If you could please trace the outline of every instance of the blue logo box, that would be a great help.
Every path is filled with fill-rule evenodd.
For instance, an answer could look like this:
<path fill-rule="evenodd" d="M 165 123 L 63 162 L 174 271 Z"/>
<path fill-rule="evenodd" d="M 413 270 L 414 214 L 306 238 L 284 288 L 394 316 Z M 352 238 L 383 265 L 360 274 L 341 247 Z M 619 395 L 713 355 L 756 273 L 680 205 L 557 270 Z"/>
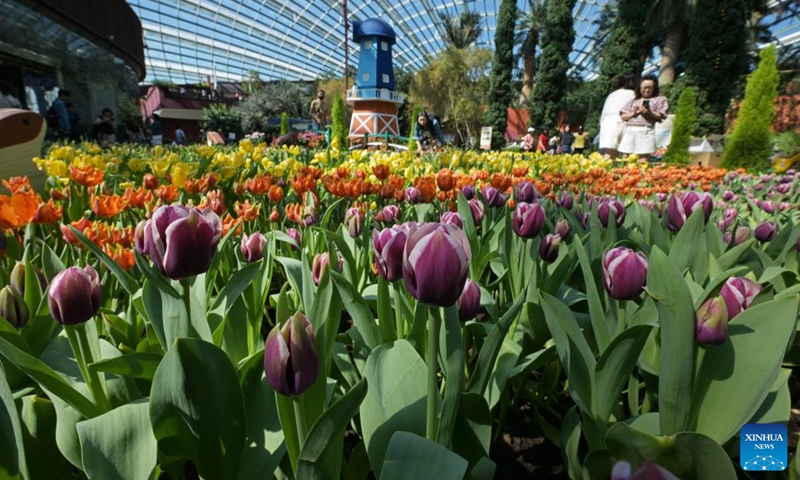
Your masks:
<path fill-rule="evenodd" d="M 747 471 L 781 471 L 786 469 L 788 465 L 788 441 L 787 427 L 782 424 L 745 424 L 740 431 L 740 466 Z"/>

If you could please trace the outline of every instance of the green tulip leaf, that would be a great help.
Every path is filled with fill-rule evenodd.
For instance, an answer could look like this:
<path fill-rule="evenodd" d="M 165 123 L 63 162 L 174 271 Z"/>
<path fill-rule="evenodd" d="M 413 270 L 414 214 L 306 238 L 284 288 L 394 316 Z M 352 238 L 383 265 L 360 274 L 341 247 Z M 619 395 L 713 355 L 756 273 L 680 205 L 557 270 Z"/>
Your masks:
<path fill-rule="evenodd" d="M 56 429 L 57 419 L 56 412 L 53 402 L 47 398 L 40 397 L 35 395 L 28 395 L 21 398 L 22 404 L 20 414 L 27 464 L 31 479 L 46 478 L 58 478 L 58 473 L 67 465 L 67 461 L 60 452 L 56 442 Z"/>
<path fill-rule="evenodd" d="M 669 258 L 672 262 L 673 266 L 681 273 L 688 268 L 696 264 L 698 260 L 698 252 L 707 259 L 707 251 L 706 238 L 703 234 L 705 226 L 705 220 L 703 208 L 696 208 L 689 216 L 678 232 L 669 252 Z"/>
<path fill-rule="evenodd" d="M 570 478 L 580 478 L 581 464 L 579 452 L 579 447 L 581 435 L 581 418 L 577 408 L 573 406 L 564 417 L 560 433 L 560 442 L 562 450 L 562 455 L 569 473 Z"/>
<path fill-rule="evenodd" d="M 463 479 L 468 467 L 468 462 L 464 459 L 440 445 L 415 434 L 397 430 L 391 437 L 381 471 L 380 480 L 389 480 L 429 479 L 446 480 L 459 480 Z"/>
<path fill-rule="evenodd" d="M 128 273 L 98 246 L 90 240 L 80 231 L 70 225 L 69 228 L 74 236 L 98 258 L 114 275 L 129 295 L 133 295 L 139 288 L 139 285 L 135 278 Z"/>
<path fill-rule="evenodd" d="M 722 345 L 707 347 L 698 371 L 692 405 L 692 425 L 696 426 L 695 431 L 706 435 L 722 445 L 732 438 L 749 419 L 757 412 L 769 393 L 780 370 L 787 344 L 795 328 L 798 310 L 797 296 L 761 303 L 753 306 L 736 316 L 728 325 L 729 339 Z"/>
<path fill-rule="evenodd" d="M 393 433 L 400 431 L 424 435 L 426 427 L 427 368 L 425 363 L 410 343 L 404 340 L 399 340 L 393 343 L 379 345 L 369 355 L 364 372 L 369 387 L 366 397 L 360 407 L 362 432 L 368 455 L 376 476 L 380 476 L 389 443 Z M 421 478 L 437 478 L 435 477 L 417 477 Z"/>
<path fill-rule="evenodd" d="M 461 333 L 461 326 L 458 315 L 458 308 L 455 304 L 445 309 L 444 320 L 441 324 L 440 333 L 440 345 L 439 350 L 443 357 L 443 370 L 445 377 L 444 399 L 436 439 L 437 443 L 450 448 L 463 388 L 464 378 L 464 352 Z"/>
<path fill-rule="evenodd" d="M 313 281 L 309 286 L 305 278 L 310 278 L 310 270 L 307 264 L 298 260 L 293 258 L 276 256 L 275 260 L 279 262 L 284 268 L 287 280 L 303 303 L 304 308 L 307 312 L 311 309 L 314 294 L 313 289 Z M 303 253 L 303 259 L 305 259 L 305 253 Z"/>
<path fill-rule="evenodd" d="M 157 443 L 151 427 L 148 404 L 145 400 L 132 404 L 124 405 L 92 419 L 77 423 L 77 429 L 82 451 L 83 469 L 89 479 L 118 480 L 153 478 L 157 459 Z"/>
<path fill-rule="evenodd" d="M 684 430 L 688 420 L 694 374 L 695 326 L 692 297 L 688 287 L 680 272 L 668 256 L 655 246 L 650 253 L 647 281 L 647 291 L 655 301 L 659 314 L 659 323 L 661 334 L 659 389 L 659 405 L 661 430 L 662 434 L 673 434 Z"/>
<path fill-rule="evenodd" d="M 0 445 L 4 446 L 0 450 L 0 477 L 10 479 L 30 479 L 27 465 L 22 430 L 18 413 L 12 393 L 7 383 L 4 371 L 0 367 Z"/>
<path fill-rule="evenodd" d="M 611 341 L 611 334 L 610 329 L 600 297 L 588 257 L 580 239 L 576 238 L 574 241 L 575 248 L 583 275 L 591 320 L 594 334 L 597 344 L 599 352 L 605 351 Z"/>
<path fill-rule="evenodd" d="M 595 371 L 595 388 L 592 399 L 594 403 L 593 413 L 596 421 L 603 423 L 607 422 L 613 407 L 619 400 L 621 390 L 626 383 L 652 328 L 646 324 L 628 328 L 614 339 L 598 361 Z"/>
<path fill-rule="evenodd" d="M 730 249 L 717 259 L 719 266 L 722 271 L 729 270 L 738 264 L 741 257 L 750 250 L 755 241 L 753 237 Z"/>
<path fill-rule="evenodd" d="M 787 368 L 782 368 L 775 380 L 765 400 L 751 419 L 745 423 L 788 423 L 790 419 L 792 405 L 792 401 L 788 383 L 792 370 Z"/>
<path fill-rule="evenodd" d="M 152 380 L 163 356 L 159 354 L 148 352 L 135 352 L 117 357 L 100 360 L 88 365 L 89 368 L 97 371 L 119 375 L 125 377 L 139 378 L 147 380 Z"/>
<path fill-rule="evenodd" d="M 363 379 L 351 389 L 340 399 L 331 406 L 314 424 L 309 432 L 299 457 L 296 477 L 310 480 L 332 478 L 338 478 L 341 470 L 341 442 L 335 439 L 341 439 L 345 429 L 352 419 L 358 412 L 361 404 L 368 393 L 366 379 Z M 322 461 L 326 458 L 336 458 L 339 462 L 330 462 L 330 472 L 326 467 L 326 462 Z"/>
<path fill-rule="evenodd" d="M 150 416 L 154 433 L 160 451 L 167 455 L 191 459 L 195 464 L 201 477 L 224 480 L 237 478 L 246 434 L 246 419 L 242 392 L 235 369 L 223 351 L 210 343 L 195 339 L 178 338 L 167 353 L 156 371 L 151 391 L 150 404 Z"/>
<path fill-rule="evenodd" d="M 683 480 L 727 480 L 736 478 L 736 473 L 728 455 L 717 442 L 699 433 L 680 433 L 672 437 L 657 437 L 637 430 L 623 423 L 618 423 L 609 428 L 605 438 L 606 444 L 613 455 L 632 464 L 636 469 L 645 458 L 664 467 Z"/>
<path fill-rule="evenodd" d="M 367 304 L 352 284 L 343 277 L 340 273 L 329 270 L 331 278 L 339 293 L 343 305 L 352 318 L 355 325 L 364 340 L 366 346 L 371 350 L 381 343 L 381 333 L 375 321 L 375 317 Z"/>
<path fill-rule="evenodd" d="M 137 251 L 134 251 L 134 256 L 137 267 L 142 274 L 147 280 L 158 288 L 158 289 L 176 299 L 180 299 L 181 297 L 180 293 L 171 285 L 169 279 L 161 273 L 141 254 Z"/>

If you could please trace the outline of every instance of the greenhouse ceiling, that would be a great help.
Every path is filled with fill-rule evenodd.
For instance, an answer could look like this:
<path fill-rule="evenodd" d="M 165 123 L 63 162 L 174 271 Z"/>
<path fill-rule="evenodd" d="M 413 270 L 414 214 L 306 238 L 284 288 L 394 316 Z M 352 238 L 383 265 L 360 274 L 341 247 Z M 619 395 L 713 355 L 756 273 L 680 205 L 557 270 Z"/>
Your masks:
<path fill-rule="evenodd" d="M 312 80 L 327 73 L 344 71 L 344 43 L 343 6 L 340 0 L 127 0 L 140 17 L 144 32 L 147 74 L 145 84 L 158 80 L 179 84 L 203 82 L 209 77 L 218 81 L 242 81 L 254 70 L 264 80 Z M 480 12 L 483 31 L 477 42 L 477 46 L 492 48 L 497 14 L 500 0 L 352 0 L 347 4 L 349 22 L 379 17 L 391 24 L 397 33 L 398 41 L 394 48 L 395 66 L 414 71 L 424 66 L 427 60 L 446 47 L 439 14 L 455 16 L 466 10 Z M 579 0 L 573 11 L 576 36 L 571 58 L 574 73 L 590 79 L 598 69 L 594 48 L 598 43 L 598 19 L 609 0 Z M 788 52 L 800 45 L 800 19 L 796 1 L 771 1 L 774 12 L 762 19 L 760 25 L 768 29 L 774 40 Z M 544 0 L 517 0 L 521 18 L 527 16 L 532 4 Z M 348 39 L 350 65 L 357 66 L 358 46 Z M 651 59 L 651 69 L 656 59 Z"/>

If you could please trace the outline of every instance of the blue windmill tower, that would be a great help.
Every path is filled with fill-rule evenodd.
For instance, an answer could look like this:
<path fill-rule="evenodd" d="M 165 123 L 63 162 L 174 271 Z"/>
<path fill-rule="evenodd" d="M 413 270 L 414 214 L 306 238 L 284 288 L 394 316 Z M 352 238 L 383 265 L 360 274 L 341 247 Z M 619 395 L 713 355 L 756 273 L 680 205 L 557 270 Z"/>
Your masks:
<path fill-rule="evenodd" d="M 394 79 L 392 57 L 392 47 L 396 42 L 395 32 L 389 24 L 379 19 L 368 19 L 362 22 L 353 22 L 353 40 L 360 43 L 359 63 L 355 85 L 347 94 L 347 103 L 353 105 L 353 111 L 349 133 L 350 137 L 361 137 L 365 135 L 382 135 L 387 134 L 399 136 L 399 129 L 397 117 L 397 105 L 403 103 L 403 95 L 394 91 Z"/>

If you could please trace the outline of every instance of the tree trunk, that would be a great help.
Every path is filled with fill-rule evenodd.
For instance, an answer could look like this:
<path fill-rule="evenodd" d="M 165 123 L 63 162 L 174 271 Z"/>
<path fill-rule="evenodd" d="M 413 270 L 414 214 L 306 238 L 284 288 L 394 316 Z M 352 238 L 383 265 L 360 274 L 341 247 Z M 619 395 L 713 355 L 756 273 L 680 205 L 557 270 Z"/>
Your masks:
<path fill-rule="evenodd" d="M 529 37 L 523 45 L 523 66 L 522 89 L 519 101 L 522 106 L 530 104 L 535 75 L 535 54 L 538 41 L 538 35 L 534 35 L 533 33 L 529 33 Z"/>
<path fill-rule="evenodd" d="M 666 32 L 661 61 L 659 79 L 659 85 L 662 86 L 673 82 L 676 76 L 676 66 L 679 59 L 682 45 L 683 30 L 679 25 L 670 29 Z"/>

